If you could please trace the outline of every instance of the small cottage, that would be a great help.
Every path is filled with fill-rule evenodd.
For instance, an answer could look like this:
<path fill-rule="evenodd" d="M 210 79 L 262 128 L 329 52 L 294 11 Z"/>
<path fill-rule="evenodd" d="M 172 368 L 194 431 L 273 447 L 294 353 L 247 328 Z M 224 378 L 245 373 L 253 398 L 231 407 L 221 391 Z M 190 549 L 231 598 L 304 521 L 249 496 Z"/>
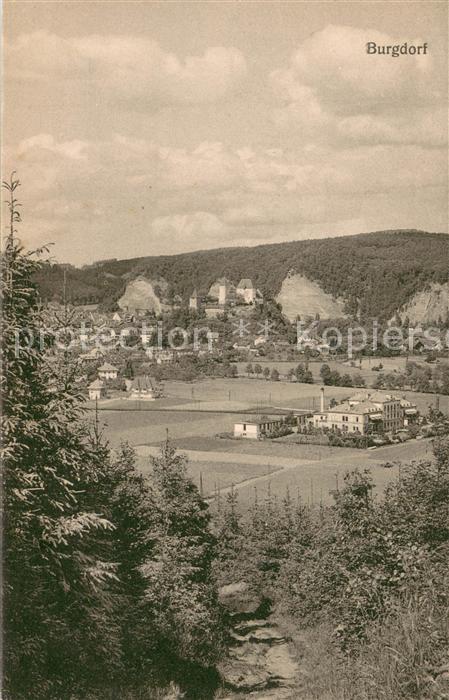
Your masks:
<path fill-rule="evenodd" d="M 100 400 L 106 397 L 106 390 L 103 381 L 97 379 L 91 383 L 88 387 L 89 400 Z"/>
<path fill-rule="evenodd" d="M 98 368 L 98 375 L 99 379 L 104 380 L 113 380 L 117 379 L 118 373 L 118 369 L 110 363 L 105 363 Z"/>

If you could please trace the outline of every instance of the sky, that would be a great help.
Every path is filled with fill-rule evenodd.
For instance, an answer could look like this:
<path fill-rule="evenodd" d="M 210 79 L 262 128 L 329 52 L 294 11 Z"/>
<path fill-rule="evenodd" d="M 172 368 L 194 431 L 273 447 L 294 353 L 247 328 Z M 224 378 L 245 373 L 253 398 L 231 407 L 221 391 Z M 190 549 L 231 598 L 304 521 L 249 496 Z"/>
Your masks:
<path fill-rule="evenodd" d="M 53 258 L 78 265 L 101 259 L 178 253 L 200 249 L 306 239 L 399 228 L 448 231 L 448 4 L 444 2 L 319 2 L 209 2 L 53 1 L 4 2 L 4 55 L 3 174 L 16 170 L 21 182 L 22 218 L 19 234 L 27 248 L 51 242 Z M 427 55 L 367 55 L 367 41 L 381 45 L 428 44 Z"/>

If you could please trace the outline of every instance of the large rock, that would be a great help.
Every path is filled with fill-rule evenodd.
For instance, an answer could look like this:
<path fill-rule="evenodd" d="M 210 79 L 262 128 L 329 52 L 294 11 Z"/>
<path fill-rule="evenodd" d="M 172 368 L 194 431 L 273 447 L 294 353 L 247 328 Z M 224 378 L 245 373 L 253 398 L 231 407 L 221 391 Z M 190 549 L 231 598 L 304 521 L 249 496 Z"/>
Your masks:
<path fill-rule="evenodd" d="M 124 294 L 117 302 L 120 308 L 133 313 L 137 311 L 149 311 L 158 314 L 167 309 L 168 305 L 165 299 L 168 287 L 168 283 L 163 278 L 156 280 L 150 280 L 140 276 L 128 283 Z"/>
<path fill-rule="evenodd" d="M 402 321 L 408 317 L 411 323 L 436 323 L 440 318 L 445 322 L 449 308 L 449 282 L 443 284 L 435 283 L 430 284 L 427 289 L 417 292 L 399 312 L 399 315 Z M 393 317 L 390 321 L 395 321 Z"/>
<path fill-rule="evenodd" d="M 303 319 L 310 317 L 314 318 L 318 314 L 321 319 L 329 319 L 345 317 L 344 306 L 343 301 L 334 299 L 331 295 L 327 293 L 315 282 L 302 275 L 290 272 L 284 280 L 278 295 L 275 300 L 281 304 L 284 315 L 291 321 L 295 321 L 298 315 Z"/>

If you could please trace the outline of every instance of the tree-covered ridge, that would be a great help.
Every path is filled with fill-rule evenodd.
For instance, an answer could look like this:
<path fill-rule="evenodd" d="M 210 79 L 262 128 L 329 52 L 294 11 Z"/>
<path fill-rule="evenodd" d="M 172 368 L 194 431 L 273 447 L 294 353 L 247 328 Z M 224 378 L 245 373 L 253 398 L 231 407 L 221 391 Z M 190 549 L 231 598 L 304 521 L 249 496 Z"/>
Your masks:
<path fill-rule="evenodd" d="M 168 256 L 146 257 L 107 262 L 79 270 L 74 268 L 66 270 L 68 291 L 74 301 L 81 303 L 118 298 L 125 288 L 127 280 L 141 274 L 152 278 L 163 277 L 169 282 L 173 293 L 179 294 L 186 300 L 195 287 L 205 293 L 217 278 L 226 277 L 237 283 L 241 278 L 250 276 L 255 285 L 268 297 L 274 297 L 279 292 L 282 282 L 290 270 L 303 274 L 320 285 L 328 293 L 346 300 L 348 312 L 355 313 L 359 303 L 363 316 L 388 318 L 414 294 L 432 282 L 444 282 L 448 281 L 449 235 L 412 230 L 395 230 L 333 238 L 289 242 L 251 247 L 225 248 Z M 60 267 L 53 265 L 40 272 L 37 278 L 42 296 L 47 299 L 60 292 L 63 272 Z"/>

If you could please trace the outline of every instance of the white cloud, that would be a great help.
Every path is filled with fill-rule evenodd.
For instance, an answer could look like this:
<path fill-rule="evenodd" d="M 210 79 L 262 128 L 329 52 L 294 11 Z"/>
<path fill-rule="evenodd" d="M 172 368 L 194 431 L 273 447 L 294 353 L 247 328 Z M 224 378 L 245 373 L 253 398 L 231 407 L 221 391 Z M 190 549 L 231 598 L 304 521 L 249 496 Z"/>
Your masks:
<path fill-rule="evenodd" d="M 246 62 L 242 53 L 234 47 L 210 47 L 200 56 L 188 56 L 183 60 L 173 53 L 165 52 L 157 42 L 142 38 L 118 35 L 91 35 L 83 37 L 64 38 L 46 31 L 39 31 L 20 35 L 16 41 L 7 47 L 6 58 L 6 73 L 13 79 L 45 80 L 53 83 L 55 88 L 58 81 L 72 81 L 94 86 L 98 99 L 130 101 L 156 106 L 175 103 L 195 103 L 210 102 L 221 99 L 241 85 L 246 75 Z"/>
<path fill-rule="evenodd" d="M 366 53 L 366 42 L 373 41 L 379 45 L 401 45 L 405 38 L 398 39 L 376 31 L 351 27 L 330 25 L 307 38 L 293 55 L 288 66 L 274 71 L 270 75 L 270 80 L 281 106 L 274 109 L 274 120 L 279 126 L 293 128 L 306 138 L 341 146 L 351 142 L 372 143 L 415 143 L 432 147 L 444 144 L 447 138 L 447 109 L 444 117 L 444 102 L 447 92 L 444 67 L 435 65 L 431 55 L 411 55 L 395 57 Z M 408 38 L 408 44 L 423 45 L 423 39 Z"/>
<path fill-rule="evenodd" d="M 104 255 L 130 257 L 135 255 L 158 254 L 261 241 L 287 240 L 310 235 L 337 235 L 343 232 L 357 233 L 357 225 L 367 221 L 366 227 L 383 228 L 406 227 L 427 228 L 444 206 L 447 191 L 441 176 L 446 167 L 445 150 L 424 148 L 404 143 L 341 149 L 310 145 L 300 151 L 251 147 L 232 148 L 220 142 L 203 142 L 190 149 L 168 148 L 144 139 L 118 135 L 103 141 L 59 141 L 48 134 L 39 134 L 21 142 L 14 153 L 7 153 L 6 163 L 20 162 L 19 175 L 23 183 L 24 221 L 21 230 L 28 244 L 33 246 L 51 240 L 56 240 L 55 256 L 80 262 Z M 423 213 L 419 201 L 427 200 L 424 218 L 416 218 L 415 212 Z"/>
<path fill-rule="evenodd" d="M 179 250 L 192 250 L 192 243 L 199 249 L 205 246 L 215 245 L 216 241 L 222 237 L 226 237 L 227 231 L 226 225 L 215 215 L 209 212 L 201 211 L 187 214 L 178 214 L 160 217 L 156 217 L 153 221 L 151 225 L 152 232 L 157 236 L 163 236 L 165 241 L 172 244 Z"/>

